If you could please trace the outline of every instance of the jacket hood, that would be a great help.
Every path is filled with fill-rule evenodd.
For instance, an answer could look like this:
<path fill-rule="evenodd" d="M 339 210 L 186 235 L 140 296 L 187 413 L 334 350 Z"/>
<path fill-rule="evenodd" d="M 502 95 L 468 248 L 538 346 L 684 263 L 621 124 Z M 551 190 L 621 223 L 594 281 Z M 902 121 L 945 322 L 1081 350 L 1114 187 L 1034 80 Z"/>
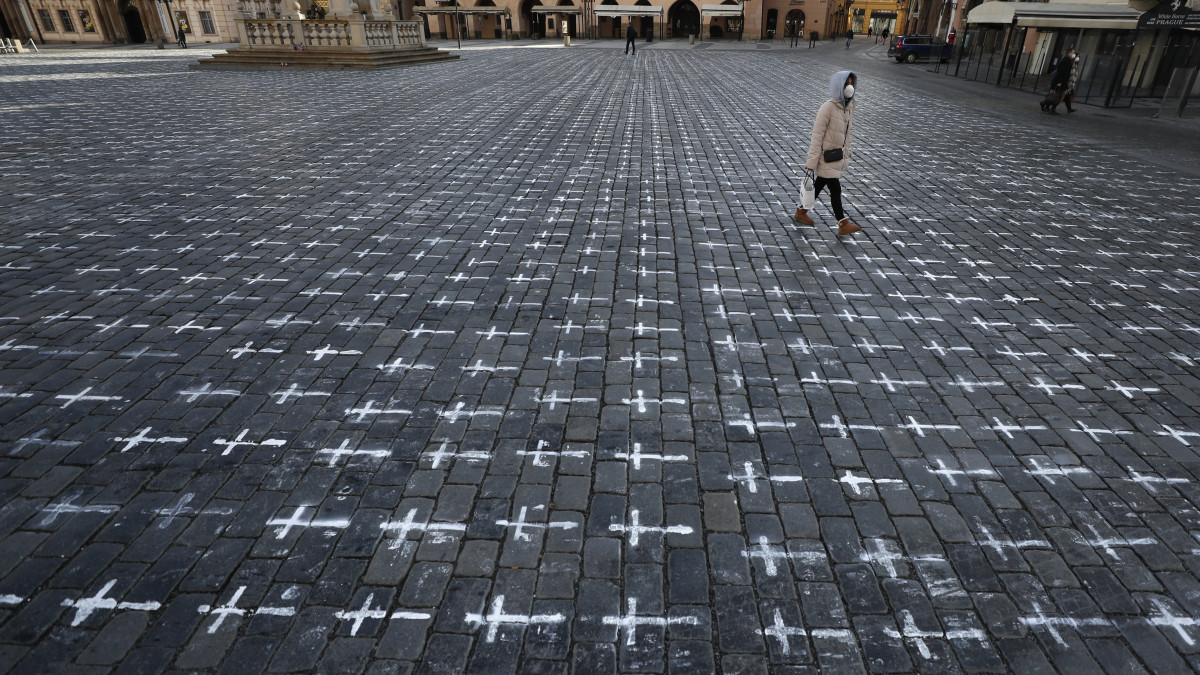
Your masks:
<path fill-rule="evenodd" d="M 843 91 L 847 78 L 854 74 L 855 82 L 856 96 L 859 88 L 857 75 L 848 69 L 843 71 L 839 71 L 832 76 L 830 80 L 830 87 L 831 99 L 843 107 L 846 107 L 846 101 L 843 95 Z"/>

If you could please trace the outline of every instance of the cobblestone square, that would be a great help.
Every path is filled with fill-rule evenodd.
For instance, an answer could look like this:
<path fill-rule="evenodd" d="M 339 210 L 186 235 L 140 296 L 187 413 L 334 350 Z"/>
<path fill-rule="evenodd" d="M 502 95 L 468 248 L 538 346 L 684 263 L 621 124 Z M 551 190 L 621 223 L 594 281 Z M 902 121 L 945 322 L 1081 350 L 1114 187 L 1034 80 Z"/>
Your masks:
<path fill-rule="evenodd" d="M 1200 177 L 1195 126 L 1149 122 L 1088 107 L 1070 117 L 1039 116 L 1036 101 L 889 62 L 875 46 L 702 48 L 655 42 L 626 57 L 617 44 L 488 45 L 449 63 L 371 72 L 190 72 L 202 50 L 61 49 L 0 60 L 0 214 L 0 672 L 241 672 L 418 673 L 1193 672 L 1200 667 Z M 860 75 L 846 203 L 863 232 L 842 238 L 825 203 L 811 228 L 793 222 L 812 120 L 838 69 Z"/>

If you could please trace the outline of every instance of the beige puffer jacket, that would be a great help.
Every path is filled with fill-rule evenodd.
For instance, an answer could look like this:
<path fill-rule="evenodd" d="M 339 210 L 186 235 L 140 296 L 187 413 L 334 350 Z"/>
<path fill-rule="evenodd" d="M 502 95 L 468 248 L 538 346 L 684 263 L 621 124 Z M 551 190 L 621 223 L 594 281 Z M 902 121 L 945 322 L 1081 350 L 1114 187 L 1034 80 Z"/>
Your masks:
<path fill-rule="evenodd" d="M 814 124 L 805 167 L 816 172 L 817 176 L 828 178 L 842 178 L 847 168 L 852 152 L 851 144 L 853 112 L 856 106 L 856 101 L 850 100 L 848 107 L 842 95 L 842 90 L 848 77 L 854 74 L 850 71 L 840 71 L 831 78 L 831 98 L 821 106 Z M 843 160 L 833 163 L 826 163 L 823 159 L 824 150 L 843 147 Z"/>

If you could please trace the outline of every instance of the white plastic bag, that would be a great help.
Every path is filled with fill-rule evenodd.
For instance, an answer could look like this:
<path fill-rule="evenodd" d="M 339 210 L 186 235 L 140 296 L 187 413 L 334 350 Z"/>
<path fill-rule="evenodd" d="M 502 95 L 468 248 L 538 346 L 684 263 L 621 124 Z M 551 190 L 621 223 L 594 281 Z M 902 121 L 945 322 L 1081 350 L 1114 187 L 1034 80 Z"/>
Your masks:
<path fill-rule="evenodd" d="M 801 193 L 801 200 L 799 208 L 807 210 L 812 209 L 815 203 L 815 197 L 814 174 L 810 171 L 806 171 L 802 184 Z"/>

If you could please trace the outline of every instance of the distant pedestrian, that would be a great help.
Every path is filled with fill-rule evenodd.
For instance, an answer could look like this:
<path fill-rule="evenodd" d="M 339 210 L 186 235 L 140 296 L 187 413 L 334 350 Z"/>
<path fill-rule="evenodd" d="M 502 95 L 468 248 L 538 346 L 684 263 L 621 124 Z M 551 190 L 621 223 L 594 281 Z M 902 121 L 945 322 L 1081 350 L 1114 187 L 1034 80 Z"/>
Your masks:
<path fill-rule="evenodd" d="M 187 47 L 187 43 L 186 28 L 184 25 L 180 25 L 178 29 L 177 38 L 177 42 L 181 48 L 186 49 Z"/>
<path fill-rule="evenodd" d="M 805 169 L 815 174 L 814 188 L 817 198 L 825 187 L 829 187 L 830 203 L 838 222 L 838 235 L 847 235 L 859 231 L 861 227 L 851 222 L 844 212 L 840 179 L 844 176 L 851 155 L 852 117 L 856 106 L 855 95 L 856 75 L 850 71 L 839 71 L 830 78 L 830 99 L 821 106 L 813 126 Z M 793 219 L 804 225 L 814 225 L 814 221 L 805 208 L 798 208 Z"/>
<path fill-rule="evenodd" d="M 626 34 L 627 39 L 625 51 L 627 55 L 631 52 L 636 56 L 636 43 L 637 33 L 631 21 L 627 27 Z"/>
<path fill-rule="evenodd" d="M 886 27 L 881 33 L 881 37 L 884 43 L 886 43 L 889 36 L 889 31 Z"/>
<path fill-rule="evenodd" d="M 854 37 L 854 32 L 852 28 L 847 30 L 846 35 L 846 47 L 848 50 Z"/>
<path fill-rule="evenodd" d="M 810 31 L 809 38 L 809 48 L 814 48 L 816 44 L 819 39 L 819 35 L 818 31 Z"/>
<path fill-rule="evenodd" d="M 1079 59 L 1074 48 L 1070 47 L 1058 61 L 1055 72 L 1052 77 L 1052 88 L 1059 93 L 1059 102 L 1064 103 L 1068 113 L 1076 112 L 1072 106 L 1078 75 L 1078 69 Z M 1057 114 L 1057 102 L 1049 108 L 1049 113 Z"/>

